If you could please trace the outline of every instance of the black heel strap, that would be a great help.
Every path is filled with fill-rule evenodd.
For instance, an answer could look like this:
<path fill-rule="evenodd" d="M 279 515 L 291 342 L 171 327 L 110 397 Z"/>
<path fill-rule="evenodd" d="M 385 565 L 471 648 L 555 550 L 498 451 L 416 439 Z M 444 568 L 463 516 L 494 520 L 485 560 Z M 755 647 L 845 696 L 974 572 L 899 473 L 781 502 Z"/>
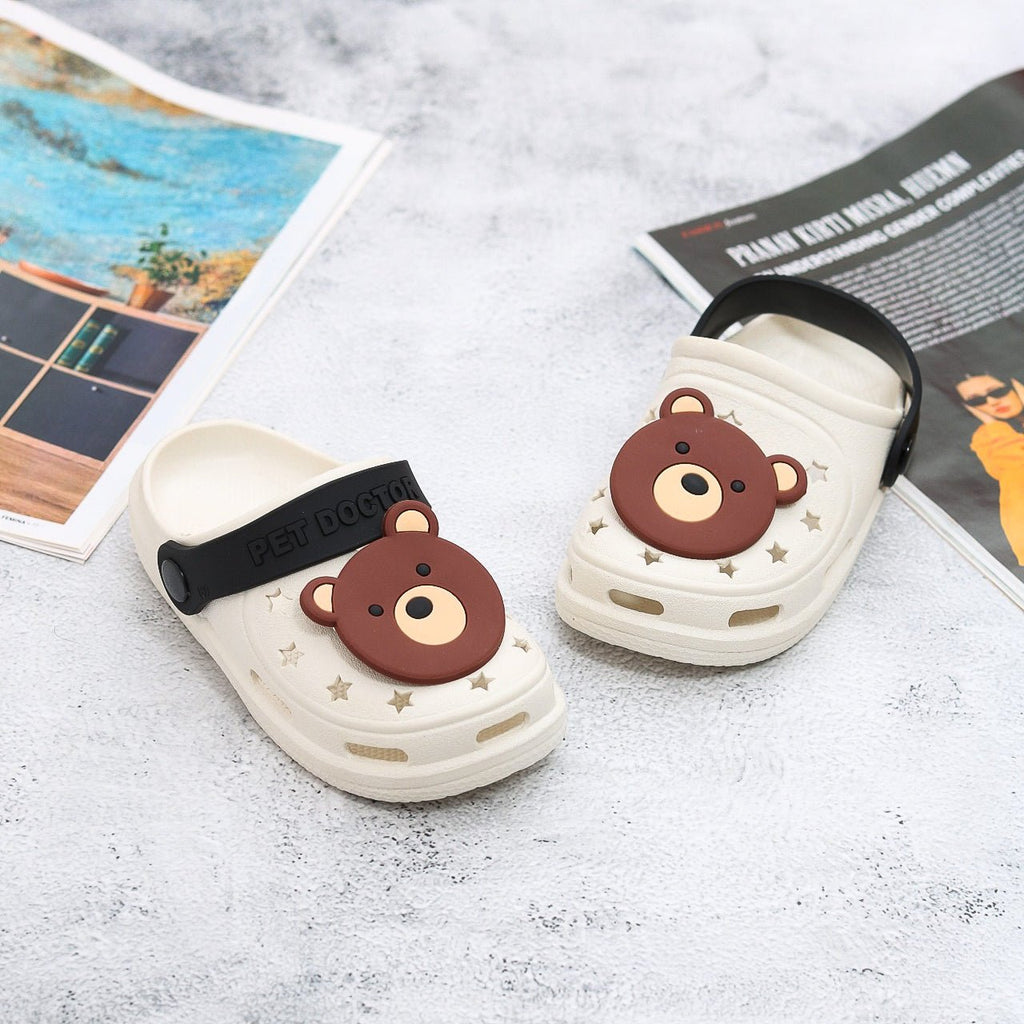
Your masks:
<path fill-rule="evenodd" d="M 353 550 L 381 537 L 384 514 L 396 502 L 412 499 L 426 502 L 407 462 L 400 461 L 368 468 L 339 478 L 308 491 L 236 529 L 198 545 L 188 546 L 169 539 L 157 551 L 157 568 L 169 598 L 180 612 L 189 616 L 202 610 L 210 601 L 259 586 Z"/>
<path fill-rule="evenodd" d="M 883 469 L 880 484 L 890 487 L 905 469 L 910 457 L 919 421 L 922 384 L 916 357 L 899 330 L 885 316 L 868 304 L 845 292 L 811 279 L 781 276 L 748 276 L 720 291 L 702 314 L 693 330 L 694 335 L 716 339 L 732 324 L 766 313 L 793 317 L 853 341 L 879 357 L 897 373 L 909 393 L 910 401 L 898 428 Z"/>

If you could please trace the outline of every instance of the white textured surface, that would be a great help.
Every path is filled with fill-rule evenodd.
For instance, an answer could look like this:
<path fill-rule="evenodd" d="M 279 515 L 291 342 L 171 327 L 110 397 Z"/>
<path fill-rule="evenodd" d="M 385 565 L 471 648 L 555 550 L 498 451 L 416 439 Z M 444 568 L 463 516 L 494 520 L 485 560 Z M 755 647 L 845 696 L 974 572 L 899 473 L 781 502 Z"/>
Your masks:
<path fill-rule="evenodd" d="M 847 586 L 821 625 L 791 652 L 751 670 L 693 670 L 604 647 L 561 627 L 552 608 L 552 583 L 573 519 L 654 392 L 672 341 L 695 317 L 628 247 L 635 233 L 796 183 L 860 155 L 980 82 L 1024 63 L 1024 20 L 1018 0 L 958 3 L 643 3 L 458 0 L 415 3 L 241 0 L 43 0 L 42 7 L 193 83 L 388 132 L 397 148 L 201 410 L 201 417 L 253 418 L 348 459 L 387 451 L 409 457 L 452 539 L 472 549 L 499 579 L 511 609 L 543 644 L 570 699 L 570 738 L 543 766 L 506 783 L 441 805 L 381 807 L 325 788 L 264 739 L 212 663 L 169 615 L 134 560 L 124 518 L 84 568 L 8 547 L 0 549 L 4 652 L 0 685 L 0 1021 L 243 1021 L 252 1024 L 327 1021 L 959 1022 L 1024 1021 L 1021 754 L 1024 743 L 1021 614 L 893 498 L 887 501 Z"/>

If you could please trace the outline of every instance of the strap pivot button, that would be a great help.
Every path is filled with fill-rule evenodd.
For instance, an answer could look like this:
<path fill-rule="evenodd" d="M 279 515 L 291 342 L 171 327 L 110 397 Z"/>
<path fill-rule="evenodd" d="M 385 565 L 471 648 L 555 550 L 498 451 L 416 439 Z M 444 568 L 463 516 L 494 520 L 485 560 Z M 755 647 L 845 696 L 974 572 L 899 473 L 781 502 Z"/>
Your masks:
<path fill-rule="evenodd" d="M 170 558 L 166 558 L 160 563 L 159 571 L 161 579 L 168 594 L 174 603 L 179 605 L 186 601 L 189 595 L 189 587 L 184 573 L 178 564 Z"/>

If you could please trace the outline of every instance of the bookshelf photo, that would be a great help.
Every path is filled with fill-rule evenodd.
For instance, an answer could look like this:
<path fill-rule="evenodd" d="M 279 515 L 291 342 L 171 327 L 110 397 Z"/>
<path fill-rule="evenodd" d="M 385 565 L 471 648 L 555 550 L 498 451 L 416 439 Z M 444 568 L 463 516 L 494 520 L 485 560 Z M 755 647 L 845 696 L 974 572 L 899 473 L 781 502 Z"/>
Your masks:
<path fill-rule="evenodd" d="M 207 328 L 187 319 L 130 307 L 117 300 L 58 283 L 0 259 L 0 508 L 57 523 L 66 521 Z"/>

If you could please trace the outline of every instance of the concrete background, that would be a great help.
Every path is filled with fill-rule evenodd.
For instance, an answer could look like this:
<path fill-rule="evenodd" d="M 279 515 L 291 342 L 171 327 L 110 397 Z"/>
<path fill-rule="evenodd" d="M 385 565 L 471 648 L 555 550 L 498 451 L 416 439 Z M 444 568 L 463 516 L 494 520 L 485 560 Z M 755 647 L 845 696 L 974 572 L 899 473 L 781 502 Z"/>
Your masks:
<path fill-rule="evenodd" d="M 396 149 L 206 402 L 198 416 L 254 419 L 345 458 L 390 453 L 410 459 L 454 540 L 472 549 L 496 576 L 510 606 L 543 643 L 570 700 L 570 736 L 540 767 L 478 793 L 430 806 L 381 806 L 331 790 L 293 764 L 254 726 L 221 673 L 169 614 L 137 564 L 123 517 L 85 568 L 6 546 L 0 550 L 4 635 L 0 697 L 0 1021 L 20 1022 L 606 1021 L 610 1022 L 1024 1022 L 1021 751 L 1024 744 L 1023 615 L 896 498 L 888 498 L 848 585 L 820 626 L 790 653 L 748 670 L 686 668 L 599 645 L 561 626 L 552 607 L 552 583 L 572 521 L 651 397 L 672 341 L 696 316 L 629 247 L 637 233 L 798 183 L 864 154 L 981 82 L 1024 64 L 1024 14 L 1018 0 L 919 3 L 691 2 L 385 0 L 41 0 L 41 7 L 194 85 L 386 132 Z"/>

